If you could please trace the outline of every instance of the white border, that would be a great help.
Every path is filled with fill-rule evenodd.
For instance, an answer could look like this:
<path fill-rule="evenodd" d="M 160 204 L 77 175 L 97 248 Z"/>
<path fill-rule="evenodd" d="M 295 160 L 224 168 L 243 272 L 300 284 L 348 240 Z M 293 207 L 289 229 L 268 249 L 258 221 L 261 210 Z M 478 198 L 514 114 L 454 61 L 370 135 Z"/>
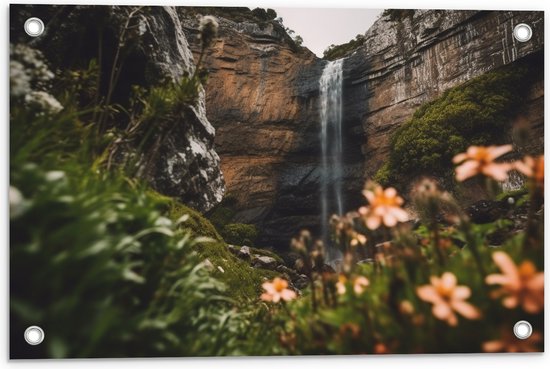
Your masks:
<path fill-rule="evenodd" d="M 530 354 L 514 355 L 510 354 L 442 355 L 412 355 L 390 356 L 341 357 L 245 358 L 188 358 L 164 359 L 87 360 L 8 361 L 8 272 L 7 268 L 9 260 L 7 198 L 9 176 L 8 149 L 8 115 L 9 83 L 8 76 L 9 54 L 9 19 L 8 2 L 3 0 L 5 5 L 0 16 L 3 32 L 0 41 L 0 71 L 0 82 L 1 140 L 0 146 L 5 148 L 0 157 L 0 235 L 2 250 L 0 257 L 0 296 L 4 297 L 0 305 L 0 367 L 30 368 L 36 366 L 46 369 L 64 367 L 85 368 L 100 365 L 105 369 L 116 368 L 145 368 L 162 365 L 163 369 L 188 367 L 229 369 L 234 368 L 292 368 L 296 367 L 327 368 L 343 367 L 348 368 L 372 368 L 379 369 L 392 368 L 452 369 L 475 368 L 550 368 L 550 354 Z M 418 0 L 413 2 L 405 0 L 369 0 L 368 2 L 359 0 L 241 0 L 187 0 L 183 1 L 133 0 L 102 1 L 98 4 L 187 5 L 287 7 L 404 8 L 511 10 L 550 10 L 550 0 L 501 0 L 497 1 L 483 0 Z M 78 4 L 88 4 L 94 1 L 42 1 L 12 0 L 11 3 Z M 548 12 L 545 17 L 545 33 L 548 39 Z M 545 67 L 550 61 L 547 48 L 545 48 Z M 545 95 L 545 105 L 549 106 L 549 94 Z M 547 217 L 545 227 L 548 231 L 550 222 Z M 548 76 L 544 82 L 548 87 Z M 545 249 L 550 247 L 545 241 Z M 550 183 L 547 178 L 546 189 Z M 544 142 L 548 145 L 547 135 Z M 548 351 L 548 343 L 544 347 Z M 548 292 L 546 306 L 548 307 Z"/>

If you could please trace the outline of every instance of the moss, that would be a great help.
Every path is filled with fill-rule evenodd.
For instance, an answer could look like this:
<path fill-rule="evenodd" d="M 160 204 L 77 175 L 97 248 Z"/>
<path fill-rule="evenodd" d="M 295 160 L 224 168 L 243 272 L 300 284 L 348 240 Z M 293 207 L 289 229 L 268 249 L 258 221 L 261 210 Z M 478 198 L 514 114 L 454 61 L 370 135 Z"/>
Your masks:
<path fill-rule="evenodd" d="M 261 285 L 264 281 L 272 279 L 280 274 L 267 270 L 253 268 L 246 262 L 238 258 L 231 253 L 224 242 L 204 242 L 197 245 L 197 251 L 201 257 L 210 261 L 214 267 L 213 273 L 216 278 L 224 282 L 228 287 L 229 294 L 235 299 L 239 301 L 245 301 L 254 300 L 258 297 L 262 290 Z M 221 267 L 223 271 L 218 268 Z"/>
<path fill-rule="evenodd" d="M 200 242 L 195 245 L 195 251 L 200 255 L 201 259 L 208 259 L 215 268 L 212 272 L 215 277 L 227 285 L 230 296 L 238 301 L 244 301 L 255 300 L 261 291 L 261 285 L 265 280 L 273 278 L 279 274 L 272 271 L 252 268 L 249 264 L 233 255 L 229 250 L 226 243 L 211 222 L 196 210 L 184 205 L 172 198 L 162 195 L 155 191 L 150 190 L 149 194 L 160 206 L 165 215 L 173 221 L 176 221 L 186 214 L 190 217 L 181 224 L 181 229 L 189 232 L 193 236 L 202 236 L 212 238 L 213 242 Z M 281 258 L 266 250 L 253 249 L 253 253 L 270 256 L 282 262 Z M 218 267 L 223 268 L 222 272 Z"/>
<path fill-rule="evenodd" d="M 224 226 L 222 233 L 223 237 L 228 243 L 242 246 L 243 245 L 252 246 L 254 243 L 258 235 L 258 231 L 256 227 L 250 224 L 236 223 L 232 223 Z"/>
<path fill-rule="evenodd" d="M 522 105 L 522 94 L 527 69 L 520 66 L 512 65 L 487 73 L 464 84 L 448 90 L 439 98 L 418 108 L 411 119 L 395 131 L 390 140 L 390 160 L 377 172 L 378 179 L 387 183 L 391 182 L 400 187 L 416 177 L 422 175 L 438 176 L 448 183 L 452 183 L 452 158 L 455 154 L 465 151 L 469 145 L 478 145 L 499 144 L 504 142 L 509 128 L 510 117 Z"/>

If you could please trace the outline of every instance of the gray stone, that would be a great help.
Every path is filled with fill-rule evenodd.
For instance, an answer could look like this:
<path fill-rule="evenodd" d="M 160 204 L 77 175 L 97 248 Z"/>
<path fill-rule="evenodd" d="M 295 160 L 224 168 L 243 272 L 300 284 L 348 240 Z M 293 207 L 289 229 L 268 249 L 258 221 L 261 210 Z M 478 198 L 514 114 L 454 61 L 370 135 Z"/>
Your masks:
<path fill-rule="evenodd" d="M 251 259 L 251 255 L 250 248 L 247 246 L 242 246 L 239 251 L 238 253 L 238 257 L 242 259 L 249 260 Z"/>
<path fill-rule="evenodd" d="M 262 269 L 275 270 L 277 266 L 277 260 L 271 257 L 267 256 L 257 256 L 252 259 L 252 263 L 253 267 Z"/>

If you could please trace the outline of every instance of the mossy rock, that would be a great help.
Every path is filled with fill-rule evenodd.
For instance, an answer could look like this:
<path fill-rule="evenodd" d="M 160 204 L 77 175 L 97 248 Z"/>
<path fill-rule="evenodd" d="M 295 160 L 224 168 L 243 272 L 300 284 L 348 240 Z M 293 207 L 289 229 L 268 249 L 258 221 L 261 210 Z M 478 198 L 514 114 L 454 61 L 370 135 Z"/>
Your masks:
<path fill-rule="evenodd" d="M 242 246 L 252 246 L 258 236 L 258 232 L 257 228 L 253 225 L 249 224 L 237 223 L 232 223 L 224 226 L 222 232 L 223 237 L 228 243 L 237 245 Z"/>
<path fill-rule="evenodd" d="M 285 263 L 281 256 L 267 249 L 258 248 L 254 247 L 249 247 L 251 255 L 252 254 L 256 254 L 262 256 L 266 256 L 274 258 L 278 263 L 278 264 L 282 264 L 284 265 Z M 234 245 L 232 246 L 238 250 L 240 250 L 242 246 Z"/>
<path fill-rule="evenodd" d="M 188 219 L 181 223 L 181 229 L 188 232 L 195 237 L 201 236 L 211 238 L 212 242 L 204 241 L 196 244 L 195 250 L 203 260 L 208 259 L 214 268 L 212 272 L 214 276 L 228 286 L 229 295 L 236 300 L 243 302 L 257 299 L 262 290 L 261 285 L 264 281 L 272 279 L 280 274 L 271 271 L 252 268 L 248 263 L 239 259 L 230 252 L 224 240 L 210 221 L 197 211 L 182 204 L 177 200 L 160 194 L 154 191 L 150 191 L 150 195 L 159 203 L 166 216 L 175 222 L 185 215 L 189 215 Z M 264 250 L 254 249 L 256 253 L 276 257 Z"/>
<path fill-rule="evenodd" d="M 390 140 L 390 159 L 376 172 L 375 179 L 385 185 L 391 184 L 403 191 L 405 185 L 421 175 L 437 176 L 448 187 L 454 187 L 452 157 L 460 152 L 464 152 L 470 145 L 504 144 L 508 140 L 507 136 L 510 126 L 510 117 L 522 106 L 523 100 L 522 96 L 525 89 L 528 73 L 527 68 L 520 64 L 510 65 L 475 78 L 461 85 L 448 90 L 439 98 L 420 106 L 409 120 L 395 131 Z"/>
<path fill-rule="evenodd" d="M 181 228 L 190 232 L 191 235 L 195 237 L 208 237 L 221 242 L 223 241 L 223 239 L 209 220 L 204 217 L 200 212 L 189 207 L 170 197 L 161 194 L 150 189 L 149 194 L 161 204 L 161 210 L 163 210 L 168 218 L 175 222 L 182 218 L 185 214 L 189 216 L 187 220 L 181 223 Z"/>
<path fill-rule="evenodd" d="M 203 242 L 197 245 L 197 251 L 202 258 L 207 259 L 213 264 L 214 268 L 213 273 L 216 278 L 222 281 L 227 285 L 230 296 L 241 302 L 256 300 L 262 291 L 261 284 L 267 280 L 270 280 L 279 275 L 279 273 L 262 269 L 255 269 L 246 262 L 238 258 L 231 253 L 224 242 Z M 223 271 L 218 268 L 221 267 Z"/>

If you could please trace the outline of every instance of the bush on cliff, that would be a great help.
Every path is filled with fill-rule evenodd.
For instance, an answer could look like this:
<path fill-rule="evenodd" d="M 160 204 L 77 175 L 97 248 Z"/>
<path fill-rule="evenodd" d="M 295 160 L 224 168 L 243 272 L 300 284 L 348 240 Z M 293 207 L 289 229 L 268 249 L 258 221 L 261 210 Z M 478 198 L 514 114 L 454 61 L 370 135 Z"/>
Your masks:
<path fill-rule="evenodd" d="M 389 161 L 379 169 L 375 178 L 385 184 L 403 185 L 416 176 L 425 175 L 437 176 L 451 182 L 451 160 L 454 155 L 465 150 L 469 145 L 478 145 L 497 144 L 503 141 L 508 130 L 511 114 L 521 105 L 523 80 L 527 72 L 524 68 L 511 66 L 487 73 L 464 84 L 446 91 L 441 97 L 418 108 L 411 119 L 395 131 L 391 138 Z"/>

